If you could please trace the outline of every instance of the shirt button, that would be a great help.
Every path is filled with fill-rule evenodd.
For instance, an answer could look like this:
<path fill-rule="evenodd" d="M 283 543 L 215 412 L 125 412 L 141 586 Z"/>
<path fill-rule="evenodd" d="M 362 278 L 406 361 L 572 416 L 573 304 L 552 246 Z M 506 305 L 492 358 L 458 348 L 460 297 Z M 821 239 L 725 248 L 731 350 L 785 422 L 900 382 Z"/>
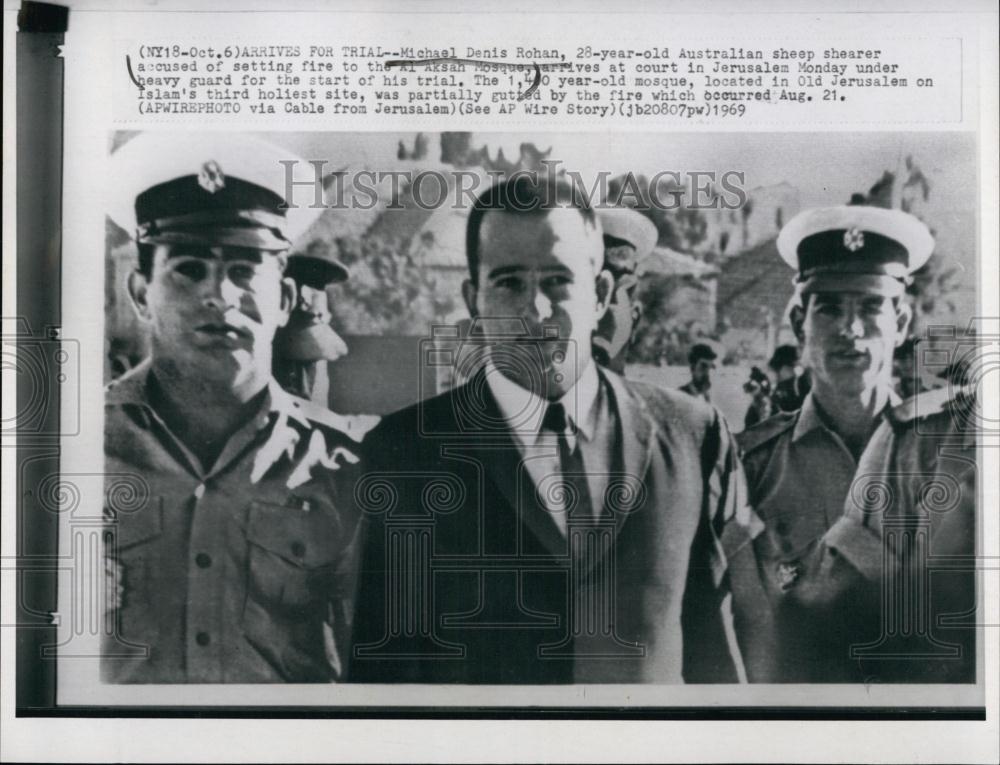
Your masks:
<path fill-rule="evenodd" d="M 199 646 L 205 647 L 209 645 L 211 641 L 210 635 L 206 632 L 198 632 L 195 638 L 196 642 Z"/>
<path fill-rule="evenodd" d="M 204 553 L 200 553 L 196 556 L 195 561 L 198 567 L 203 569 L 208 568 L 212 565 L 212 559 L 208 554 Z"/>
<path fill-rule="evenodd" d="M 296 557 L 300 558 L 304 556 L 306 550 L 305 545 L 301 542 L 297 541 L 292 543 L 291 548 L 292 554 Z"/>
<path fill-rule="evenodd" d="M 195 488 L 194 493 L 195 497 L 200 500 L 204 495 L 206 489 L 205 485 L 202 483 Z"/>

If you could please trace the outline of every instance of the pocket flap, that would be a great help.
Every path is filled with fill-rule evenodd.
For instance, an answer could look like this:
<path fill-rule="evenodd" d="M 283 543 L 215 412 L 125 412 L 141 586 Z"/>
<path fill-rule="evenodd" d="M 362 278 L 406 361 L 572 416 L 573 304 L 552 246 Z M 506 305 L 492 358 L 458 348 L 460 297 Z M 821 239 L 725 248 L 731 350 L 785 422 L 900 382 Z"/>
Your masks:
<path fill-rule="evenodd" d="M 162 531 L 162 511 L 163 503 L 162 498 L 156 497 L 134 512 L 118 512 L 116 521 L 106 521 L 106 529 L 113 537 L 119 550 L 123 550 L 161 535 Z"/>
<path fill-rule="evenodd" d="M 280 505 L 255 501 L 251 503 L 247 534 L 248 540 L 253 544 L 269 551 L 292 563 L 307 567 L 319 567 L 332 564 L 336 559 L 339 546 L 334 522 L 326 514 L 316 510 L 304 510 L 300 507 Z"/>

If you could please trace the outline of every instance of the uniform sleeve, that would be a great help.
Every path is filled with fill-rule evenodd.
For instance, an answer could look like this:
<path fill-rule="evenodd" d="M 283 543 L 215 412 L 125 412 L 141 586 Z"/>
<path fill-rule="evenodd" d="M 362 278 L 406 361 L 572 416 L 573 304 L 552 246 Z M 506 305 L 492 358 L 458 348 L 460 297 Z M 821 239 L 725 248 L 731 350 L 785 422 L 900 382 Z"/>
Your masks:
<path fill-rule="evenodd" d="M 885 547 L 882 529 L 882 516 L 888 502 L 894 498 L 899 489 L 893 479 L 892 458 L 895 438 L 891 425 L 887 421 L 876 431 L 862 455 L 850 490 L 845 500 L 844 513 L 830 528 L 803 562 L 804 566 L 801 578 L 790 594 L 802 605 L 814 607 L 829 607 L 847 600 L 854 602 L 861 592 L 874 597 L 872 592 L 881 581 L 887 565 L 896 565 L 895 559 Z"/>
<path fill-rule="evenodd" d="M 695 542 L 684 603 L 684 678 L 689 683 L 724 682 L 746 682 L 747 678 L 733 620 L 731 581 L 727 546 L 735 550 L 749 543 L 764 527 L 747 503 L 747 485 L 733 439 L 721 415 L 716 410 L 703 445 L 703 469 L 705 478 L 704 511 Z"/>

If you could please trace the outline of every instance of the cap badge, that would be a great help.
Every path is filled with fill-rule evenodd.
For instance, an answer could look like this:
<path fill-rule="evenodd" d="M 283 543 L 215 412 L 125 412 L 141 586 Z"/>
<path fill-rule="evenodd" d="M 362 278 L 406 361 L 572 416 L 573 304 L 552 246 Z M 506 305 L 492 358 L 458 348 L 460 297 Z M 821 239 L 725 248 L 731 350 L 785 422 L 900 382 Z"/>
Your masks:
<path fill-rule="evenodd" d="M 850 228 L 845 232 L 843 241 L 844 245 L 849 251 L 854 252 L 864 247 L 864 233 L 857 228 Z"/>
<path fill-rule="evenodd" d="M 225 187 L 225 177 L 221 168 L 215 160 L 209 160 L 202 165 L 198 175 L 198 184 L 209 193 L 212 194 Z"/>

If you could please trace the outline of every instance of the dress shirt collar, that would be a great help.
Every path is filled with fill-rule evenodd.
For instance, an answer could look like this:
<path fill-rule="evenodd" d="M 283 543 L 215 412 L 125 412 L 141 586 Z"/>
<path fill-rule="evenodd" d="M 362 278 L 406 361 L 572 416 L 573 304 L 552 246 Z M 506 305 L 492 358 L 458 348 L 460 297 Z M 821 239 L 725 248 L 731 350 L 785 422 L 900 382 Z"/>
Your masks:
<path fill-rule="evenodd" d="M 534 446 L 538 441 L 548 401 L 521 387 L 502 374 L 490 359 L 485 368 L 487 382 L 503 417 L 515 437 L 522 446 Z M 576 432 L 588 441 L 593 437 L 596 427 L 600 381 L 595 362 L 591 360 L 577 382 L 560 400 L 564 405 L 568 420 Z"/>

